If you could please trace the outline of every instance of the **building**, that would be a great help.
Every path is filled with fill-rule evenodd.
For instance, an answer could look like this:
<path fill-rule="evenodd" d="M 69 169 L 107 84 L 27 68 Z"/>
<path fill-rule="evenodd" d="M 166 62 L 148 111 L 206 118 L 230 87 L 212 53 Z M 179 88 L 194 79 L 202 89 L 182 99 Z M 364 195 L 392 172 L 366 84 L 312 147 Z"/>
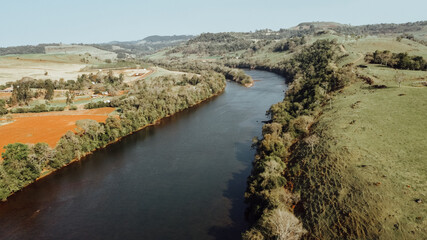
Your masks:
<path fill-rule="evenodd" d="M 10 93 L 13 92 L 13 86 L 8 88 L 7 88 L 3 90 L 0 90 L 0 92 Z"/>

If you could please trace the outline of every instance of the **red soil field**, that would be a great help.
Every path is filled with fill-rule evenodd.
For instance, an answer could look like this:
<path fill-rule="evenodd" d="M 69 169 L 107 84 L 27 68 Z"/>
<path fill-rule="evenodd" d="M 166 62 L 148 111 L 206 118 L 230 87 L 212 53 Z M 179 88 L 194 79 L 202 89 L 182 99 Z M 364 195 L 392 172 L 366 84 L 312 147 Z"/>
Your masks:
<path fill-rule="evenodd" d="M 0 153 L 6 151 L 2 148 L 8 144 L 17 142 L 24 143 L 30 143 L 34 144 L 40 142 L 48 143 L 50 147 L 55 147 L 60 138 L 69 130 L 73 131 L 76 127 L 76 121 L 84 119 L 92 119 L 101 122 L 105 121 L 110 113 L 114 111 L 114 108 L 100 108 L 98 109 L 75 111 L 54 112 L 40 113 L 13 114 L 13 122 L 2 126 L 0 126 Z"/>
<path fill-rule="evenodd" d="M 0 92 L 0 98 L 4 98 L 4 99 L 8 98 L 12 96 L 12 93 L 10 93 Z"/>

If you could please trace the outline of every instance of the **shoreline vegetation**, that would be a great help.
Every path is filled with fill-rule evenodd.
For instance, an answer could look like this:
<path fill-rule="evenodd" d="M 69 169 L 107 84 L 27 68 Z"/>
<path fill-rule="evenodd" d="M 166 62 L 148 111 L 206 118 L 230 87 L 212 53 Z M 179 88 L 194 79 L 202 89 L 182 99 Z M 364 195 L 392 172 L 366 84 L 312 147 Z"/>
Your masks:
<path fill-rule="evenodd" d="M 108 117 L 105 123 L 99 123 L 93 120 L 80 120 L 76 123 L 78 127 L 75 132 L 68 131 L 59 141 L 55 148 L 51 148 L 45 143 L 30 145 L 19 143 L 15 143 L 5 146 L 6 151 L 2 154 L 3 160 L 0 166 L 0 199 L 4 200 L 9 196 L 25 187 L 41 177 L 43 172 L 43 177 L 95 151 L 117 141 L 121 138 L 148 126 L 156 124 L 159 120 L 196 105 L 221 93 L 225 88 L 225 75 L 211 71 L 203 71 L 200 75 L 164 76 L 157 77 L 152 83 L 138 82 L 130 93 L 112 101 L 111 105 L 118 109 L 119 115 Z"/>
<path fill-rule="evenodd" d="M 273 105 L 267 113 L 272 121 L 263 126 L 263 138 L 254 142 L 257 151 L 253 165 L 252 172 L 248 179 L 248 187 L 245 195 L 246 201 L 249 205 L 247 212 L 247 218 L 252 223 L 252 227 L 242 235 L 244 239 L 298 239 L 307 233 L 302 223 L 294 214 L 295 207 L 300 201 L 300 195 L 293 192 L 293 184 L 290 178 L 283 174 L 289 169 L 288 162 L 292 155 L 294 145 L 303 139 L 310 138 L 309 129 L 321 113 L 323 104 L 332 98 L 334 92 L 344 87 L 350 82 L 354 80 L 354 75 L 350 68 L 340 68 L 334 67 L 334 61 L 337 57 L 336 50 L 338 46 L 335 41 L 319 40 L 304 49 L 289 61 L 285 62 L 280 67 L 252 66 L 252 68 L 268 69 L 274 72 L 279 72 L 287 78 L 289 85 L 284 101 Z"/>

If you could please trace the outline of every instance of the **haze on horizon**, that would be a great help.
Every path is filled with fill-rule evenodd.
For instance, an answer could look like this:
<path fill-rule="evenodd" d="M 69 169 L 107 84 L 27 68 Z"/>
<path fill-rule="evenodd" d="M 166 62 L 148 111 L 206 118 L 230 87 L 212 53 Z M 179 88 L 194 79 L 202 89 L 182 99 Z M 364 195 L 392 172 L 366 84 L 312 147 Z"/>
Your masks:
<path fill-rule="evenodd" d="M 302 22 L 321 21 L 331 21 L 345 24 L 358 25 L 382 23 L 402 23 L 426 20 L 427 2 L 421 0 L 393 1 L 380 0 L 376 1 L 363 0 L 359 1 L 345 1 L 341 0 L 319 1 L 311 0 L 291 1 L 269 0 L 267 4 L 252 0 L 224 0 L 208 1 L 186 0 L 181 1 L 161 0 L 127 0 L 117 1 L 83 0 L 65 1 L 43 0 L 38 1 L 23 0 L 2 2 L 2 13 L 0 17 L 0 31 L 3 35 L 0 39 L 0 47 L 27 45 L 35 45 L 41 43 L 97 43 L 113 41 L 127 41 L 138 40 L 151 35 L 195 35 L 206 32 L 251 31 L 268 28 L 275 30 L 292 27 Z"/>

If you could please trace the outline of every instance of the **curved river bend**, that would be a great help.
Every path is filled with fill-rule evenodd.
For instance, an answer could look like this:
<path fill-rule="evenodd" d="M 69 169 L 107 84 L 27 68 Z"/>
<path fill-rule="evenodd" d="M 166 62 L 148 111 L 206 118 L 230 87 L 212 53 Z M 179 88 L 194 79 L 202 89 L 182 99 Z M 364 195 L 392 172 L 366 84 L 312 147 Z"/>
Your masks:
<path fill-rule="evenodd" d="M 258 71 L 247 71 L 256 81 L 253 88 L 246 88 L 229 81 L 224 93 L 198 106 L 184 111 L 162 121 L 159 125 L 146 128 L 111 145 L 33 184 L 9 198 L 7 202 L 0 204 L 0 239 L 150 239 L 238 239 L 246 226 L 244 215 L 245 206 L 243 197 L 246 186 L 246 179 L 250 173 L 254 152 L 251 148 L 251 138 L 261 135 L 262 121 L 266 120 L 265 112 L 273 104 L 282 100 L 286 86 L 283 78 L 273 73 Z"/>

